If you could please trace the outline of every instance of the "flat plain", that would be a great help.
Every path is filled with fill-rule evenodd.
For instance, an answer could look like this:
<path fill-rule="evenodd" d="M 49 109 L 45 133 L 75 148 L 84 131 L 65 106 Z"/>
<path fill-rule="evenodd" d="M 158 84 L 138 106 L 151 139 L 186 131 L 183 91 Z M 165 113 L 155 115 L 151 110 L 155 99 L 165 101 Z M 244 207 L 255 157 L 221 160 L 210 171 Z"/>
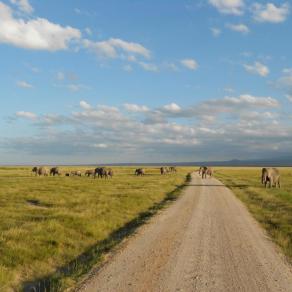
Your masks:
<path fill-rule="evenodd" d="M 31 174 L 31 167 L 0 167 L 0 247 L 0 291 L 8 291 L 20 289 L 39 279 L 51 278 L 48 285 L 54 285 L 60 289 L 73 285 L 80 275 L 86 273 L 93 264 L 101 260 L 103 253 L 119 242 L 122 238 L 167 201 L 176 197 L 185 181 L 190 168 L 179 168 L 177 173 L 161 176 L 158 168 L 146 168 L 146 175 L 142 177 L 134 176 L 134 168 L 128 167 L 114 167 L 114 177 L 109 180 L 84 177 L 36 177 Z M 61 171 L 81 170 L 82 172 L 93 167 L 61 167 Z"/>

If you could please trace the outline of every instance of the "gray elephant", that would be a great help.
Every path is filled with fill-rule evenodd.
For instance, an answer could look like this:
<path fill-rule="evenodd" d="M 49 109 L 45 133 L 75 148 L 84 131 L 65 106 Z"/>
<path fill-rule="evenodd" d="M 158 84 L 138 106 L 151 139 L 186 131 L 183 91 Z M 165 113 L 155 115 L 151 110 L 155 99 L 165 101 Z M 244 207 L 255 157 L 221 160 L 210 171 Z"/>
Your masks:
<path fill-rule="evenodd" d="M 32 174 L 35 174 L 36 177 L 38 174 L 38 166 L 37 168 L 36 166 L 32 168 Z"/>
<path fill-rule="evenodd" d="M 108 178 L 108 174 L 106 168 L 104 167 L 99 167 L 95 169 L 94 177 L 95 179 L 97 175 L 98 178 Z"/>
<path fill-rule="evenodd" d="M 81 177 L 82 175 L 81 171 L 71 171 L 70 175 L 71 173 L 71 176 L 80 176 Z"/>
<path fill-rule="evenodd" d="M 45 167 L 41 166 L 43 167 L 39 167 L 38 170 L 38 175 L 40 176 L 44 175 L 42 176 L 48 176 L 49 174 L 49 169 Z"/>
<path fill-rule="evenodd" d="M 203 180 L 205 177 L 206 179 L 208 174 L 210 178 L 211 176 L 212 178 L 213 173 L 213 169 L 211 167 L 207 167 L 205 166 L 200 168 L 200 171 L 202 175 Z"/>
<path fill-rule="evenodd" d="M 140 176 L 146 175 L 145 174 L 145 170 L 143 168 L 139 168 L 135 170 L 135 175 Z"/>
<path fill-rule="evenodd" d="M 57 175 L 60 176 L 61 175 L 61 171 L 60 171 L 59 167 L 54 167 L 50 169 L 50 176 L 53 175 L 53 176 Z"/>
<path fill-rule="evenodd" d="M 95 170 L 93 169 L 89 170 L 86 170 L 85 172 L 85 176 L 91 177 L 89 176 L 94 176 L 95 172 Z"/>
<path fill-rule="evenodd" d="M 160 170 L 161 175 L 163 175 L 167 174 L 167 168 L 165 167 L 161 167 Z"/>
<path fill-rule="evenodd" d="M 112 178 L 114 174 L 113 170 L 111 168 L 107 170 L 107 173 L 108 177 Z"/>
<path fill-rule="evenodd" d="M 263 185 L 264 184 L 266 188 L 268 183 L 270 188 L 275 186 L 276 187 L 278 186 L 280 189 L 280 173 L 278 169 L 276 168 L 262 168 L 262 175 L 261 180 Z"/>

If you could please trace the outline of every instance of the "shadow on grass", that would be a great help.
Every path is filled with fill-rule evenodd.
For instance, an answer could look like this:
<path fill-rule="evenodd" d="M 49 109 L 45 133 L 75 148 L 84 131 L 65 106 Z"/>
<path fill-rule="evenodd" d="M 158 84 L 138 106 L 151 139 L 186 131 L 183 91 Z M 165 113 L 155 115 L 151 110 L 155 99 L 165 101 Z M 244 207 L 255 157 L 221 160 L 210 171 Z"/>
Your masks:
<path fill-rule="evenodd" d="M 176 187 L 172 192 L 168 193 L 164 199 L 154 205 L 146 211 L 141 213 L 135 218 L 117 230 L 111 233 L 107 239 L 98 242 L 76 258 L 66 265 L 61 267 L 52 274 L 44 278 L 24 283 L 22 287 L 22 291 L 27 292 L 47 292 L 64 291 L 64 279 L 66 278 L 77 279 L 91 270 L 93 266 L 102 262 L 102 257 L 125 238 L 134 233 L 137 229 L 139 227 L 145 223 L 160 210 L 165 207 L 168 203 L 177 199 L 181 193 L 182 189 L 191 182 L 191 175 L 188 174 L 185 181 L 182 185 Z"/>

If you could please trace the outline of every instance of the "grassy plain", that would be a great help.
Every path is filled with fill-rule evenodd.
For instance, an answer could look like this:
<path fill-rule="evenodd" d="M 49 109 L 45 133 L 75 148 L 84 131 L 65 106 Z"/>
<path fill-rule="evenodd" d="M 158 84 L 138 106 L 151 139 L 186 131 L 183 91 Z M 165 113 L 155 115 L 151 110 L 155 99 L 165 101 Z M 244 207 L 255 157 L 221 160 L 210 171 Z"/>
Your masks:
<path fill-rule="evenodd" d="M 146 175 L 142 177 L 133 176 L 134 168 L 124 167 L 117 167 L 113 168 L 115 172 L 113 179 L 106 180 L 83 177 L 38 177 L 32 176 L 28 167 L 0 167 L 0 291 L 13 291 L 21 289 L 29 283 L 50 276 L 50 281 L 39 281 L 40 285 L 50 285 L 51 290 L 63 289 L 74 284 L 78 277 L 88 271 L 92 265 L 101 259 L 104 253 L 122 239 L 126 235 L 130 233 L 150 215 L 179 194 L 180 188 L 185 182 L 186 176 L 191 168 L 178 168 L 178 174 L 160 176 L 158 168 L 146 168 Z M 80 170 L 84 171 L 87 167 L 63 167 L 62 171 Z"/>
<path fill-rule="evenodd" d="M 279 168 L 281 173 L 281 189 L 276 188 L 268 189 L 270 188 L 265 189 L 261 183 L 261 168 L 240 168 L 224 167 L 215 169 L 215 176 L 219 179 L 233 191 L 247 206 L 250 211 L 254 216 L 263 226 L 274 241 L 279 245 L 292 263 L 292 168 Z"/>

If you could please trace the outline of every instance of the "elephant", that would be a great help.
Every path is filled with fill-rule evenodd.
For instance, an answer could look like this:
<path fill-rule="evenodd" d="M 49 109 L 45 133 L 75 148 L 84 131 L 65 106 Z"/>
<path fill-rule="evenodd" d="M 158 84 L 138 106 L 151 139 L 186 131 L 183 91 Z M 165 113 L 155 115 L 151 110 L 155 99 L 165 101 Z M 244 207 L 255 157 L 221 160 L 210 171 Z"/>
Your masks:
<path fill-rule="evenodd" d="M 135 175 L 140 176 L 146 175 L 145 174 L 145 170 L 143 168 L 139 168 L 135 170 Z"/>
<path fill-rule="evenodd" d="M 160 170 L 161 175 L 163 175 L 167 174 L 167 168 L 165 167 L 161 167 Z"/>
<path fill-rule="evenodd" d="M 112 178 L 114 174 L 113 170 L 112 169 L 108 169 L 107 172 L 108 177 Z"/>
<path fill-rule="evenodd" d="M 38 174 L 38 167 L 33 167 L 32 169 L 32 173 L 36 174 L 34 175 L 37 176 Z"/>
<path fill-rule="evenodd" d="M 43 167 L 39 167 L 38 170 L 38 174 L 39 176 L 43 175 L 44 176 L 48 176 L 49 174 L 49 169 L 45 167 L 41 166 Z"/>
<path fill-rule="evenodd" d="M 94 176 L 95 172 L 95 170 L 93 169 L 91 170 L 86 170 L 85 172 L 85 176 L 91 177 L 89 176 Z"/>
<path fill-rule="evenodd" d="M 262 178 L 261 176 L 262 184 L 264 184 L 266 188 L 268 183 L 270 188 L 274 186 L 277 187 L 278 185 L 279 189 L 281 187 L 280 182 L 280 173 L 278 169 L 276 168 L 262 168 Z"/>
<path fill-rule="evenodd" d="M 177 171 L 176 167 L 173 166 L 169 168 L 170 172 L 172 173 L 176 173 Z"/>
<path fill-rule="evenodd" d="M 53 176 L 57 175 L 60 176 L 61 175 L 61 171 L 60 171 L 59 167 L 54 167 L 50 169 L 50 176 L 53 175 Z"/>
<path fill-rule="evenodd" d="M 104 167 L 98 167 L 100 168 L 96 168 L 94 173 L 94 177 L 95 179 L 97 175 L 98 178 L 104 178 L 102 177 L 107 178 L 108 178 L 108 174 L 106 168 Z"/>
<path fill-rule="evenodd" d="M 210 178 L 211 176 L 212 178 L 213 173 L 213 169 L 211 167 L 207 167 L 205 166 L 200 168 L 203 180 L 205 177 L 206 179 L 208 174 Z"/>
<path fill-rule="evenodd" d="M 81 177 L 82 175 L 81 171 L 77 170 L 79 171 L 71 171 L 71 176 L 80 176 Z"/>

